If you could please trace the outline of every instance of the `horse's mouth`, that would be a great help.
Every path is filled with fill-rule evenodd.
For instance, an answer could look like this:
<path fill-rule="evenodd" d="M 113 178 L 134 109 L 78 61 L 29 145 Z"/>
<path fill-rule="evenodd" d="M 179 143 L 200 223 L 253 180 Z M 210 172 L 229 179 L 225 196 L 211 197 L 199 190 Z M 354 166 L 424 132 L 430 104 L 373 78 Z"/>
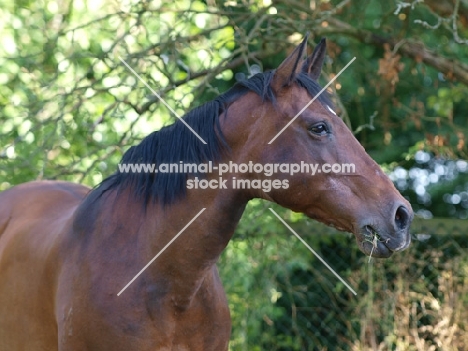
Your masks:
<path fill-rule="evenodd" d="M 360 250 L 367 255 L 376 258 L 388 258 L 395 252 L 401 251 L 407 248 L 410 244 L 411 240 L 409 234 L 403 239 L 398 239 L 382 233 L 376 230 L 371 225 L 366 225 L 356 237 Z"/>

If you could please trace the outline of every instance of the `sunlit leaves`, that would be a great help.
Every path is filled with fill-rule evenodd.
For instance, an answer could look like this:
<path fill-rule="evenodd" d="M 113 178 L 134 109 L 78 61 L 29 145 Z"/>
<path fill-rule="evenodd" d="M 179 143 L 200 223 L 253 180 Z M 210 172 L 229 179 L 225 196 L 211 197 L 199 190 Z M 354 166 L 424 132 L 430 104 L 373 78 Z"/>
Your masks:
<path fill-rule="evenodd" d="M 428 106 L 434 110 L 437 116 L 453 118 L 453 107 L 454 103 L 457 103 L 468 96 L 468 87 L 458 86 L 452 88 L 441 88 L 437 91 L 437 95 L 429 96 L 427 100 Z"/>

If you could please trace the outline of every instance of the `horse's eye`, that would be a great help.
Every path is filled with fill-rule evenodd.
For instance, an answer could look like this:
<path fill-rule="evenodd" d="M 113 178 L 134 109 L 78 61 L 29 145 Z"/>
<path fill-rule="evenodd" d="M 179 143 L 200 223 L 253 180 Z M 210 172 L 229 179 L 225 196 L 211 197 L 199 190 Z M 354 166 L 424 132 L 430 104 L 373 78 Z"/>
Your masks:
<path fill-rule="evenodd" d="M 318 135 L 320 136 L 328 134 L 329 132 L 328 126 L 323 122 L 321 122 L 314 125 L 309 128 L 309 131 L 316 135 Z"/>

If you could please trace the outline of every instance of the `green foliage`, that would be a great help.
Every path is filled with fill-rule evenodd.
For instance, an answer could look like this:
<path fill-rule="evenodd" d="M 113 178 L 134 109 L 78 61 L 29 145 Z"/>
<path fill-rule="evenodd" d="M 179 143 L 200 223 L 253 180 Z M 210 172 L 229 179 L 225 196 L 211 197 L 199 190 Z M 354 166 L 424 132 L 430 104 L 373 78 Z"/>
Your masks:
<path fill-rule="evenodd" d="M 325 228 L 319 225 L 311 225 L 316 230 L 311 233 L 309 225 L 302 220 L 294 229 L 329 262 L 333 269 L 356 289 L 357 297 L 348 290 L 296 240 L 288 240 L 288 233 L 270 221 L 267 225 L 268 214 L 264 207 L 268 205 L 255 204 L 246 213 L 240 225 L 240 230 L 244 235 L 236 236 L 223 254 L 219 266 L 231 304 L 233 320 L 232 350 L 366 350 L 462 350 L 468 341 L 466 320 L 468 284 L 468 270 L 466 236 L 421 234 L 408 251 L 396 254 L 388 259 L 373 259 L 370 264 L 367 258 L 360 253 L 351 236 L 326 234 Z M 436 231 L 440 234 L 447 234 L 458 230 L 450 223 L 440 232 L 434 228 L 428 232 Z M 290 222 L 291 214 L 284 210 L 281 216 Z M 267 255 L 268 247 L 274 248 L 274 255 Z M 252 236 L 245 236 L 246 229 L 250 227 Z"/>

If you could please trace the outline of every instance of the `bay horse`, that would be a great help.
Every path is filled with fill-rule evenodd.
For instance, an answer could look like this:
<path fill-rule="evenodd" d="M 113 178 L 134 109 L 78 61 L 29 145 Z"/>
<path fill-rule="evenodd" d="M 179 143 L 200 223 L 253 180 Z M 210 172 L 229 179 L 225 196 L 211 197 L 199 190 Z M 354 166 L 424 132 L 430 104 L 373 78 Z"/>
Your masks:
<path fill-rule="evenodd" d="M 328 97 L 322 93 L 272 143 L 268 143 L 321 89 L 317 82 L 325 56 L 325 40 L 319 43 L 312 54 L 304 60 L 307 38 L 273 71 L 258 74 L 238 83 L 226 93 L 186 114 L 183 119 L 207 144 L 203 143 L 180 121 L 151 134 L 124 154 L 122 164 L 138 163 L 157 164 L 183 161 L 198 164 L 211 161 L 215 164 L 225 162 L 270 164 L 297 163 L 320 164 L 355 164 L 355 174 L 318 173 L 313 176 L 304 173 L 274 175 L 289 182 L 286 189 L 188 189 L 185 183 L 196 174 L 134 173 L 117 172 L 92 190 L 84 186 L 60 181 L 36 181 L 16 186 L 0 194 L 0 351 L 99 351 L 160 350 L 220 351 L 228 349 L 231 325 L 227 301 L 216 266 L 217 260 L 231 238 L 248 201 L 254 198 L 266 199 L 339 229 L 353 233 L 361 250 L 375 257 L 387 257 L 410 244 L 409 228 L 413 215 L 411 207 L 376 163 L 368 155 L 344 123 L 335 113 Z M 118 292 L 203 208 L 207 209 L 118 297 Z M 261 180 L 269 179 L 265 174 L 241 171 L 227 175 L 228 179 Z M 379 239 L 369 243 L 369 233 L 377 234 Z M 204 174 L 207 180 L 214 179 L 217 174 Z"/>

